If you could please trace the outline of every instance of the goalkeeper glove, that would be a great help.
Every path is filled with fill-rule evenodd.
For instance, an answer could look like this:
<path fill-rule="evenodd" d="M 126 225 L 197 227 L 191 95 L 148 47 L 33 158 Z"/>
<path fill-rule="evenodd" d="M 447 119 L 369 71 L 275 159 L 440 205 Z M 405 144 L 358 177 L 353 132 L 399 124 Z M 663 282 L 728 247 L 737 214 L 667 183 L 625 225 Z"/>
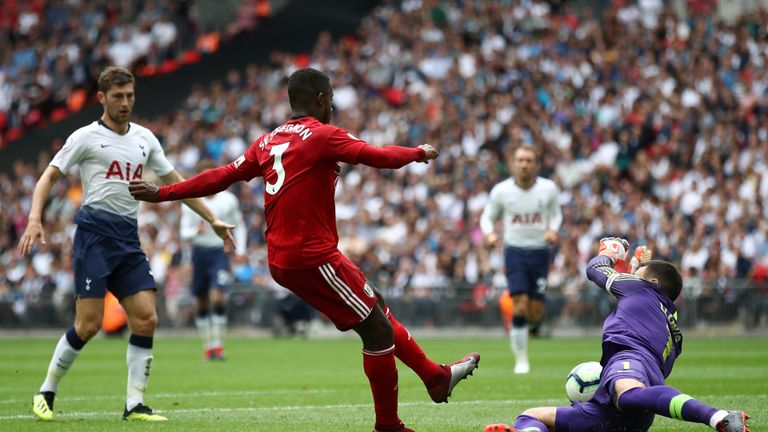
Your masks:
<path fill-rule="evenodd" d="M 607 256 L 611 258 L 616 262 L 626 262 L 629 246 L 628 241 L 624 239 L 615 237 L 607 237 L 600 240 L 599 246 L 598 255 Z"/>
<path fill-rule="evenodd" d="M 635 254 L 630 260 L 631 273 L 634 274 L 638 269 L 642 265 L 643 265 L 652 259 L 652 250 L 644 246 L 638 246 L 635 250 Z"/>

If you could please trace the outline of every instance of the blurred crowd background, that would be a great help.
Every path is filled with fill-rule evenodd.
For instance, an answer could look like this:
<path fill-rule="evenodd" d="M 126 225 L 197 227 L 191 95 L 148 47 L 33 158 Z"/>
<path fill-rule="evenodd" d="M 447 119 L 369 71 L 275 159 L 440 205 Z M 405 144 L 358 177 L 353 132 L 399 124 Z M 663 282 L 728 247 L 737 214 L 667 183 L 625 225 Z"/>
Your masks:
<path fill-rule="evenodd" d="M 214 2 L 201 2 L 193 8 L 191 0 L 3 0 L 0 4 L 0 121 L 0 146 L 23 135 L 26 130 L 43 126 L 50 121 L 58 121 L 79 110 L 90 100 L 94 100 L 99 73 L 108 65 L 130 68 L 140 77 L 171 73 L 183 65 L 199 61 L 200 54 L 218 51 L 221 42 L 242 31 L 253 29 L 259 20 L 270 14 L 270 2 L 265 0 L 250 0 L 241 2 L 234 16 L 224 20 L 216 20 Z"/>
<path fill-rule="evenodd" d="M 336 40 L 324 32 L 308 54 L 273 53 L 269 62 L 232 70 L 219 80 L 199 84 L 176 111 L 159 117 L 134 119 L 155 132 L 176 168 L 190 177 L 203 159 L 225 164 L 240 156 L 254 139 L 282 123 L 290 115 L 285 78 L 298 67 L 312 66 L 328 73 L 334 86 L 334 123 L 376 146 L 432 144 L 442 152 L 433 165 L 414 164 L 392 171 L 344 165 L 336 196 L 340 247 L 397 306 L 402 320 L 413 325 L 499 325 L 497 299 L 506 287 L 501 250 L 486 248 L 477 222 L 492 186 L 510 175 L 505 159 L 517 145 L 534 145 L 542 151 L 541 175 L 557 181 L 565 220 L 553 256 L 548 289 L 548 322 L 561 326 L 599 324 L 611 301 L 585 280 L 583 268 L 603 235 L 622 235 L 635 244 L 648 244 L 658 257 L 678 263 L 686 278 L 681 319 L 697 325 L 739 322 L 744 328 L 765 327 L 768 311 L 768 141 L 768 10 L 756 7 L 741 15 L 724 14 L 716 0 L 664 1 L 660 0 L 612 1 L 603 8 L 586 7 L 583 2 L 408 0 L 386 1 L 365 18 L 356 34 Z M 44 96 L 58 104 L 76 88 L 87 88 L 106 63 L 136 65 L 135 59 L 121 59 L 119 44 L 145 42 L 147 64 L 178 56 L 177 50 L 203 31 L 190 17 L 184 1 L 148 1 L 139 9 L 131 2 L 19 2 L 19 13 L 5 34 L 0 107 L 6 122 L 17 122 Z M 36 164 L 18 163 L 0 178 L 0 326 L 49 325 L 68 320 L 72 309 L 71 221 L 82 195 L 76 170 L 57 183 L 44 213 L 47 242 L 27 260 L 14 249 L 24 229 L 35 182 L 53 155 L 42 152 Z M 164 322 L 187 326 L 195 314 L 189 286 L 189 247 L 179 239 L 179 204 L 142 205 L 139 217 L 142 241 L 163 296 Z M 230 189 L 238 196 L 248 229 L 247 254 L 233 258 L 234 287 L 230 304 L 235 323 L 260 321 L 275 304 L 258 299 L 279 299 L 287 295 L 269 278 L 264 237 L 262 181 L 255 180 Z M 29 92 L 41 75 L 49 77 L 50 86 Z M 137 105 L 153 103 L 138 87 Z M 92 20 L 95 25 L 75 25 L 71 13 L 81 22 Z M 109 26 L 110 22 L 132 22 L 124 26 Z"/>

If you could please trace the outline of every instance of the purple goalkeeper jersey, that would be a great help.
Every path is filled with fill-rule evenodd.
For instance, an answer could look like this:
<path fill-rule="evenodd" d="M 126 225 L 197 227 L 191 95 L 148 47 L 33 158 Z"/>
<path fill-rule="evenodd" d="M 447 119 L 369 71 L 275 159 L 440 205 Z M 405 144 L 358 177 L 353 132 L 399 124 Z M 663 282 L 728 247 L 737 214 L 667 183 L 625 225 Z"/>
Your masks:
<path fill-rule="evenodd" d="M 675 360 L 681 354 L 683 337 L 677 324 L 677 311 L 674 302 L 663 293 L 658 285 L 631 274 L 621 273 L 613 269 L 613 260 L 605 256 L 596 256 L 589 261 L 586 272 L 589 279 L 615 296 L 618 301 L 617 307 L 604 321 L 603 330 L 601 363 L 604 367 L 617 352 L 631 350 L 639 352 L 659 367 L 665 378 L 671 373 Z"/>

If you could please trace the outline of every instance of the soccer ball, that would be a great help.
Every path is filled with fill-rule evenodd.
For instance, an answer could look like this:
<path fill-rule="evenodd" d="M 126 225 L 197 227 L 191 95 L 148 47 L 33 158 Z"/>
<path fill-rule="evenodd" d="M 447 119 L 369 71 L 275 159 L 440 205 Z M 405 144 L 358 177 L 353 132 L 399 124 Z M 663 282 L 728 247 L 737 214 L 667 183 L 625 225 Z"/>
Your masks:
<path fill-rule="evenodd" d="M 565 383 L 566 394 L 571 402 L 585 402 L 591 399 L 596 392 L 599 386 L 602 367 L 599 362 L 592 361 L 582 363 L 574 367 L 567 376 Z"/>

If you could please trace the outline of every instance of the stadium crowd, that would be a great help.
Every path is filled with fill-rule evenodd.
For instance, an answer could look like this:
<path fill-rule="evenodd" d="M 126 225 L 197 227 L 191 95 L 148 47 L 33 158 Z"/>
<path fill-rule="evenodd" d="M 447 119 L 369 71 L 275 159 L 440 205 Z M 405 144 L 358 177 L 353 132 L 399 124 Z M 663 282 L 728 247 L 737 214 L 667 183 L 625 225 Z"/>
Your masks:
<path fill-rule="evenodd" d="M 337 216 L 342 248 L 391 299 L 408 299 L 416 324 L 429 324 L 442 298 L 455 297 L 482 308 L 506 286 L 500 250 L 486 248 L 477 223 L 492 186 L 508 176 L 505 158 L 519 145 L 535 145 L 541 152 L 541 174 L 560 184 L 564 223 L 550 275 L 550 291 L 561 298 L 561 319 L 568 323 L 586 307 L 584 267 L 598 237 L 608 234 L 624 234 L 634 243 L 647 244 L 661 257 L 678 263 L 690 282 L 684 296 L 716 294 L 719 299 L 733 288 L 727 281 L 736 278 L 762 282 L 768 272 L 768 165 L 768 12 L 759 11 L 728 24 L 713 14 L 692 14 L 683 19 L 661 1 L 616 2 L 600 16 L 563 6 L 554 11 L 541 2 L 404 0 L 386 2 L 362 22 L 357 35 L 335 40 L 323 33 L 309 55 L 273 54 L 271 64 L 230 71 L 223 80 L 195 88 L 177 112 L 159 118 L 135 120 L 157 133 L 170 160 L 186 175 L 195 174 L 198 161 L 209 158 L 223 165 L 241 155 L 252 140 L 283 122 L 290 112 L 286 91 L 286 76 L 298 67 L 311 65 L 329 74 L 335 89 L 335 123 L 375 145 L 432 143 L 442 154 L 432 165 L 415 164 L 393 172 L 346 165 L 337 187 Z M 52 154 L 41 154 L 37 164 L 17 164 L 13 173 L 0 173 L 0 300 L 9 299 L 17 319 L 22 319 L 42 293 L 50 293 L 63 306 L 72 288 L 69 254 L 80 192 L 74 180 L 60 180 L 45 213 L 48 241 L 28 262 L 19 258 L 14 246 L 24 229 L 34 183 Z M 143 245 L 169 305 L 184 299 L 188 277 L 186 251 L 178 235 L 179 204 L 143 205 L 139 218 Z M 266 265 L 261 180 L 233 188 L 241 203 L 249 231 L 248 255 L 234 258 L 234 276 L 242 283 L 273 286 Z"/>
<path fill-rule="evenodd" d="M 20 136 L 26 129 L 63 118 L 70 112 L 76 112 L 95 95 L 98 75 L 109 64 L 133 69 L 139 76 L 170 72 L 191 58 L 184 57 L 195 54 L 186 51 L 198 44 L 199 50 L 204 52 L 211 49 L 211 36 L 214 32 L 198 28 L 190 15 L 190 0 L 109 1 L 99 0 L 33 0 L 27 1 L 5 0 L 0 3 L 0 48 L 3 55 L 0 61 L 0 131 L 3 137 L 0 146 Z"/>

